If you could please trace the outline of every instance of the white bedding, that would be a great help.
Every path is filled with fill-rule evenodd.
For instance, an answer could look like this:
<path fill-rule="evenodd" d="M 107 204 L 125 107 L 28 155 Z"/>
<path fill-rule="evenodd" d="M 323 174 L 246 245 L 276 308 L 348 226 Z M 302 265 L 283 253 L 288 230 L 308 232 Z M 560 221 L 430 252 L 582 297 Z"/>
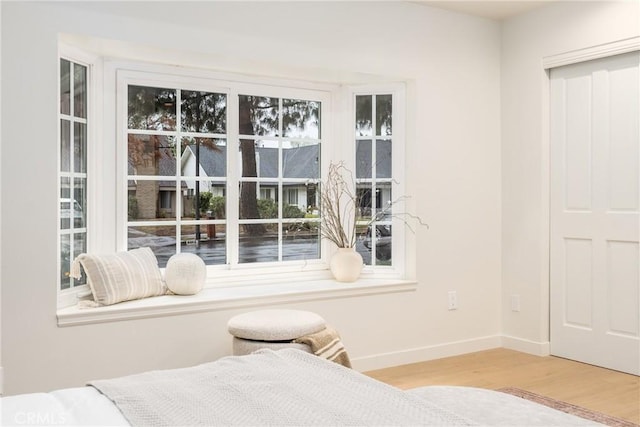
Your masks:
<path fill-rule="evenodd" d="M 512 426 L 557 426 L 600 425 L 511 395 L 493 391 L 466 387 L 433 386 L 415 389 L 404 392 L 394 389 L 390 396 L 397 392 L 407 397 L 406 401 L 413 405 L 424 401 L 424 409 L 435 408 L 456 414 L 462 419 L 468 420 L 470 424 Z M 49 393 L 28 394 L 4 398 L 0 400 L 1 421 L 3 426 L 25 425 L 40 426 L 45 425 L 86 426 L 128 426 L 128 422 L 116 405 L 92 386 L 59 390 Z M 321 419 L 330 420 L 324 414 L 334 409 L 326 404 L 324 397 L 321 402 L 307 402 L 318 407 L 311 408 L 318 418 L 314 424 L 323 424 Z M 365 421 L 354 425 L 391 425 L 398 424 L 388 421 L 394 417 L 393 413 Z M 348 400 L 348 395 L 353 389 L 344 386 L 351 380 L 347 379 L 345 384 L 334 387 L 334 392 Z M 243 381 L 233 381 L 234 387 L 245 388 L 248 382 L 253 383 L 256 379 L 249 374 Z M 263 423 L 259 418 L 254 418 L 253 425 L 275 424 L 268 416 Z M 322 376 L 312 369 L 304 377 Z M 285 377 L 290 372 L 294 372 L 297 377 L 301 373 L 294 370 L 283 371 L 281 376 Z M 362 398 L 358 403 L 366 413 L 368 407 L 362 404 Z M 273 388 L 272 392 L 278 394 L 281 388 Z M 326 425 L 341 425 L 335 422 L 326 422 Z M 407 405 L 402 397 L 398 400 L 403 405 Z M 398 413 L 398 420 L 403 419 L 404 414 Z M 318 387 L 315 379 L 308 382 Z M 354 372 L 354 377 L 363 377 L 359 374 Z M 392 387 L 381 384 L 383 389 Z M 426 422 L 416 422 L 415 426 Z M 352 372 L 342 368 L 348 374 Z M 240 401 L 239 407 L 244 407 Z M 254 388 L 251 384 L 248 389 Z M 383 404 L 378 401 L 376 405 Z"/>
<path fill-rule="evenodd" d="M 105 396 L 92 387 L 80 387 L 59 390 L 48 393 L 34 393 L 0 398 L 0 425 L 5 426 L 124 426 L 130 425 L 116 406 Z"/>

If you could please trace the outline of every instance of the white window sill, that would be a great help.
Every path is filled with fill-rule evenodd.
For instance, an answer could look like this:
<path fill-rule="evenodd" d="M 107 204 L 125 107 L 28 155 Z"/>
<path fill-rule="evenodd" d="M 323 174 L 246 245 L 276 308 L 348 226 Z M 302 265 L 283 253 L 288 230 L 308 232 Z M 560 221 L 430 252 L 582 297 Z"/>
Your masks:
<path fill-rule="evenodd" d="M 75 306 L 63 308 L 57 311 L 57 320 L 60 327 L 164 316 L 247 307 L 256 307 L 275 304 L 390 293 L 414 291 L 418 282 L 408 280 L 372 278 L 362 278 L 352 283 L 342 283 L 327 279 L 244 286 L 222 287 L 209 287 L 192 296 L 167 295 L 120 303 L 115 305 L 93 308 L 79 308 Z"/>

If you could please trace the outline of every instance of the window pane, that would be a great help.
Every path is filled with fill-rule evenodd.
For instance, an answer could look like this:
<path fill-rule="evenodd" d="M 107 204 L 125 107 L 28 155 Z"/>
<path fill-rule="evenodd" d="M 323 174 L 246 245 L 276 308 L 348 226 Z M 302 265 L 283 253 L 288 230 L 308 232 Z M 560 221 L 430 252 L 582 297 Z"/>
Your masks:
<path fill-rule="evenodd" d="M 86 103 L 87 97 L 87 68 L 78 64 L 74 64 L 74 117 L 87 118 L 87 107 Z"/>
<path fill-rule="evenodd" d="M 320 258 L 320 246 L 321 240 L 317 223 L 303 222 L 292 224 L 283 224 L 284 228 L 283 233 L 283 261 L 295 260 L 316 259 Z"/>
<path fill-rule="evenodd" d="M 175 219 L 176 215 L 176 186 L 175 181 L 169 181 L 147 180 L 140 179 L 136 180 L 129 180 L 128 213 L 129 221 L 148 221 L 150 220 Z M 161 208 L 162 198 L 170 205 L 166 208 Z"/>
<path fill-rule="evenodd" d="M 320 145 L 316 143 L 292 143 L 287 141 L 283 143 L 282 155 L 283 175 L 284 178 L 297 178 L 320 179 Z M 263 163 L 268 160 L 273 161 L 273 157 L 268 157 L 263 159 L 261 155 L 260 161 L 261 170 L 264 166 Z M 269 168 L 277 170 L 277 163 Z M 277 162 L 277 158 L 274 160 Z"/>
<path fill-rule="evenodd" d="M 181 94 L 182 99 L 181 108 L 182 131 L 189 132 L 226 133 L 226 114 L 227 100 L 225 94 L 190 91 L 182 90 Z"/>
<path fill-rule="evenodd" d="M 356 96 L 356 117 L 355 124 L 356 136 L 372 136 L 373 132 L 372 127 L 372 95 L 364 95 L 362 96 Z"/>
<path fill-rule="evenodd" d="M 357 179 L 371 179 L 373 171 L 372 158 L 372 140 L 357 140 L 356 143 L 356 175 Z"/>
<path fill-rule="evenodd" d="M 392 211 L 392 204 L 393 202 L 391 188 L 391 182 L 376 182 L 376 220 L 379 221 L 383 220 L 387 221 L 391 221 Z"/>
<path fill-rule="evenodd" d="M 182 237 L 181 246 L 181 252 L 193 253 L 201 257 L 204 261 L 206 265 L 215 265 L 226 264 L 226 229 L 225 225 L 213 224 L 204 224 L 200 225 L 190 225 L 181 227 L 181 233 Z"/>
<path fill-rule="evenodd" d="M 222 139 L 200 138 L 194 138 L 186 137 L 182 139 L 182 152 L 181 165 L 183 176 L 226 177 L 226 140 Z"/>
<path fill-rule="evenodd" d="M 71 196 L 71 189 L 70 178 L 68 177 L 62 177 L 60 181 L 60 198 L 70 198 Z"/>
<path fill-rule="evenodd" d="M 60 123 L 60 171 L 65 172 L 70 172 L 70 155 L 71 151 L 70 144 L 70 134 L 71 130 L 69 121 L 61 118 Z"/>
<path fill-rule="evenodd" d="M 371 260 L 371 254 L 375 251 L 375 265 L 392 265 L 392 229 L 391 225 L 383 224 L 370 225 L 368 230 L 367 235 L 363 242 L 369 252 L 368 259 Z M 371 232 L 375 229 L 375 233 Z"/>
<path fill-rule="evenodd" d="M 81 173 L 86 173 L 86 165 L 87 131 L 85 123 L 74 122 L 74 171 Z"/>
<path fill-rule="evenodd" d="M 73 233 L 74 248 L 72 256 L 72 260 L 80 254 L 87 252 L 87 244 L 86 233 Z M 86 284 L 86 277 L 83 271 L 80 279 L 73 279 L 73 286 L 78 286 Z"/>
<path fill-rule="evenodd" d="M 318 190 L 319 184 L 316 182 L 310 182 L 305 184 L 306 204 L 306 216 L 315 218 L 319 217 L 318 207 L 320 204 L 320 194 Z"/>
<path fill-rule="evenodd" d="M 167 224 L 162 226 L 128 226 L 128 244 L 127 246 L 129 250 L 144 247 L 150 247 L 158 259 L 159 268 L 164 268 L 169 258 L 176 253 L 176 226 Z"/>
<path fill-rule="evenodd" d="M 69 198 L 60 198 L 60 228 L 64 230 L 71 228 L 71 220 L 73 212 L 72 209 L 72 200 Z"/>
<path fill-rule="evenodd" d="M 189 220 L 198 219 L 224 219 L 226 215 L 225 205 L 226 183 L 221 181 L 193 180 L 183 180 L 181 185 L 182 203 L 182 217 Z"/>
<path fill-rule="evenodd" d="M 80 228 L 85 227 L 87 200 L 87 178 L 75 178 L 73 192 L 74 196 L 72 202 L 73 215 L 75 228 Z"/>
<path fill-rule="evenodd" d="M 359 219 L 364 220 L 369 220 L 374 213 L 372 207 L 372 187 L 370 183 L 357 183 L 356 186 L 356 194 L 359 210 Z"/>
<path fill-rule="evenodd" d="M 60 63 L 60 113 L 70 115 L 70 62 L 61 58 Z"/>
<path fill-rule="evenodd" d="M 176 124 L 176 91 L 172 89 L 158 88 L 138 86 L 129 86 L 128 91 L 128 129 L 134 129 L 157 130 L 175 130 Z"/>
<path fill-rule="evenodd" d="M 60 283 L 61 289 L 66 289 L 70 288 L 71 279 L 69 275 L 71 262 L 73 261 L 70 241 L 71 237 L 69 234 L 64 234 L 60 236 L 60 263 L 61 261 L 60 270 Z"/>
<path fill-rule="evenodd" d="M 376 135 L 381 136 L 388 136 L 392 135 L 392 95 L 376 95 Z"/>
<path fill-rule="evenodd" d="M 128 151 L 129 175 L 140 175 L 159 176 L 176 177 L 175 138 L 171 137 L 154 135 L 138 135 L 130 134 L 128 137 Z"/>
<path fill-rule="evenodd" d="M 273 219 L 278 218 L 278 190 L 277 183 L 251 182 L 240 182 L 240 191 L 239 210 L 241 219 Z"/>
<path fill-rule="evenodd" d="M 261 235 L 255 235 L 248 233 L 240 237 L 239 246 L 239 263 L 271 262 L 278 261 L 278 241 L 277 232 L 270 233 Z M 274 224 L 253 224 L 248 227 L 263 226 L 265 229 L 274 229 Z M 243 226 L 247 227 L 248 225 Z"/>
<path fill-rule="evenodd" d="M 392 142 L 389 138 L 385 140 L 376 140 L 376 178 L 392 178 Z"/>
<path fill-rule="evenodd" d="M 60 198 L 59 202 L 60 206 L 60 229 L 66 230 L 71 227 L 72 207 L 70 178 L 66 177 L 62 177 L 60 181 Z"/>
<path fill-rule="evenodd" d="M 283 185 L 283 211 L 282 209 L 283 218 L 304 218 L 307 211 L 307 206 L 308 194 L 307 196 L 308 186 L 303 183 L 297 182 L 284 182 Z"/>
<path fill-rule="evenodd" d="M 243 135 L 277 136 L 279 125 L 279 113 L 278 98 L 263 97 L 243 95 L 239 95 L 239 133 Z"/>
<path fill-rule="evenodd" d="M 240 139 L 239 144 L 240 170 L 242 177 L 255 177 L 274 178 L 278 177 L 278 153 L 277 142 L 273 148 L 273 142 L 269 141 L 257 141 L 245 139 Z"/>
<path fill-rule="evenodd" d="M 307 138 L 320 139 L 320 118 L 319 114 L 320 110 L 320 102 L 288 99 L 283 99 L 283 132 L 285 137 L 296 138 Z"/>

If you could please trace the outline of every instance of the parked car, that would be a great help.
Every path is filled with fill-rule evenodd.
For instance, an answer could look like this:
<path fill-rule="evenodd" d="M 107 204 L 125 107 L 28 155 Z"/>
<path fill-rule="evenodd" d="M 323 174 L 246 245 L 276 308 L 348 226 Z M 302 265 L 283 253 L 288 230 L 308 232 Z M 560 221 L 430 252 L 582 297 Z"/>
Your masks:
<path fill-rule="evenodd" d="M 375 233 L 376 259 L 382 261 L 387 261 L 391 258 L 392 240 L 391 224 L 375 224 Z M 371 250 L 373 245 L 372 242 L 372 233 L 373 225 L 368 225 L 367 232 L 363 244 L 367 249 Z"/>

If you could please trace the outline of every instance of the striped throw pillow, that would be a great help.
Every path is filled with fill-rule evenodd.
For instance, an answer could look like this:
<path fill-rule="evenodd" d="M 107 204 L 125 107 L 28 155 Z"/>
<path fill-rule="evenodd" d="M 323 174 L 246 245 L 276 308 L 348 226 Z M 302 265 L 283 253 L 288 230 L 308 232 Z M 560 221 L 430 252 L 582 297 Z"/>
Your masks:
<path fill-rule="evenodd" d="M 74 261 L 71 273 L 72 277 L 80 278 L 80 264 L 84 270 L 95 301 L 101 305 L 109 305 L 125 301 L 166 294 L 167 289 L 158 266 L 156 257 L 150 248 L 145 247 L 125 252 L 103 255 L 80 254 Z"/>

